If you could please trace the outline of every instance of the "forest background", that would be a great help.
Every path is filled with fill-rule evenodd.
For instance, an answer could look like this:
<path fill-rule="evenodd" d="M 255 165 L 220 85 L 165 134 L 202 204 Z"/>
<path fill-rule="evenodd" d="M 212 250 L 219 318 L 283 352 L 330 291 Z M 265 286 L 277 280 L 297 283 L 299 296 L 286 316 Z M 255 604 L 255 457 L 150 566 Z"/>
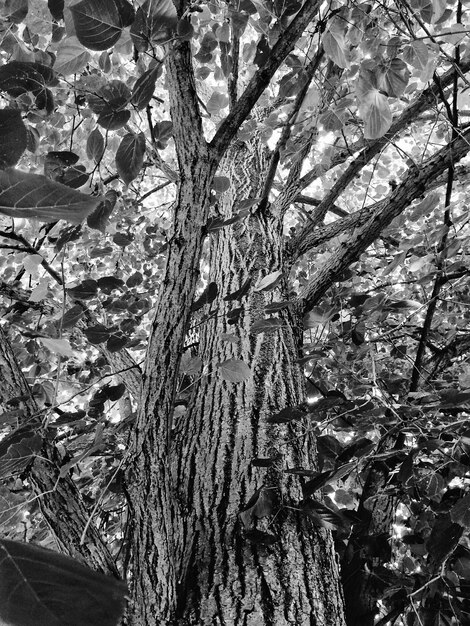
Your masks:
<path fill-rule="evenodd" d="M 0 312 L 0 525 L 0 619 L 14 625 L 116 624 L 124 610 L 123 622 L 132 626 L 221 624 L 237 626 L 419 624 L 424 626 L 470 624 L 469 406 L 470 395 L 468 167 L 470 42 L 467 3 L 457 0 L 316 1 L 280 0 L 141 1 L 115 0 L 6 0 L 0 7 Z"/>

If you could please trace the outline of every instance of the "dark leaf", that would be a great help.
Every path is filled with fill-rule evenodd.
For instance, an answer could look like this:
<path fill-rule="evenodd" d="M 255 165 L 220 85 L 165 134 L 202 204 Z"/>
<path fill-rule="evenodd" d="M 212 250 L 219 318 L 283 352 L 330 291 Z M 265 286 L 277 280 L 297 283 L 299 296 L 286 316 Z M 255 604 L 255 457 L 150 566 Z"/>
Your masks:
<path fill-rule="evenodd" d="M 133 22 L 135 18 L 135 12 L 134 8 L 131 3 L 126 0 L 114 0 L 121 20 L 121 24 L 123 28 L 130 26 Z"/>
<path fill-rule="evenodd" d="M 107 193 L 105 199 L 101 201 L 97 207 L 87 218 L 87 225 L 93 229 L 98 230 L 104 234 L 106 230 L 106 226 L 115 204 L 107 199 L 108 194 Z"/>
<path fill-rule="evenodd" d="M 218 292 L 218 288 L 216 282 L 210 282 L 206 287 L 204 291 L 198 299 L 192 304 L 191 311 L 193 312 L 197 311 L 206 305 L 211 303 L 217 298 Z"/>
<path fill-rule="evenodd" d="M 103 343 L 109 339 L 111 335 L 111 331 L 104 326 L 100 324 L 88 328 L 83 331 L 88 341 L 93 345 L 98 345 L 101 343 Z"/>
<path fill-rule="evenodd" d="M 101 113 L 97 119 L 97 123 L 104 128 L 108 130 L 116 130 L 126 125 L 130 118 L 131 113 L 127 110 L 115 111 L 107 109 Z"/>
<path fill-rule="evenodd" d="M 102 626 L 115 626 L 124 608 L 126 589 L 125 583 L 91 570 L 72 558 L 29 544 L 4 540 L 0 540 L 0 618 L 6 623 L 19 626 L 88 626 L 95 624 Z"/>
<path fill-rule="evenodd" d="M 43 440 L 40 434 L 28 426 L 15 430 L 0 441 L 0 476 L 6 477 L 13 473 L 21 473 L 40 451 L 42 447 Z M 0 589 L 1 587 L 1 576 L 0 578 Z M 2 615 L 0 606 L 0 617 Z M 1 603 L 1 593 L 0 595 L 0 605 Z"/>
<path fill-rule="evenodd" d="M 94 161 L 96 164 L 100 161 L 104 153 L 105 147 L 104 139 L 101 133 L 98 128 L 95 128 L 88 137 L 86 147 L 86 153 L 89 159 Z"/>
<path fill-rule="evenodd" d="M 74 298 L 79 299 L 89 299 L 93 297 L 97 294 L 98 290 L 98 284 L 95 280 L 91 279 L 87 279 L 78 285 L 78 286 L 68 289 L 69 294 Z"/>
<path fill-rule="evenodd" d="M 120 247 L 124 248 L 128 246 L 132 242 L 132 238 L 120 232 L 118 232 L 114 234 L 113 238 L 113 242 Z"/>
<path fill-rule="evenodd" d="M 300 503 L 300 507 L 303 513 L 309 517 L 317 526 L 332 530 L 347 527 L 349 523 L 344 519 L 340 515 L 323 504 L 315 500 L 308 499 Z"/>
<path fill-rule="evenodd" d="M 83 194 L 57 182 L 49 180 L 44 176 L 22 172 L 18 170 L 10 169 L 6 171 L 0 171 L 0 213 L 17 218 L 35 218 L 45 222 L 55 221 L 62 219 L 72 223 L 78 224 L 84 220 L 87 215 L 93 211 L 100 201 L 101 197 L 94 197 Z"/>
<path fill-rule="evenodd" d="M 166 41 L 171 37 L 172 31 L 176 28 L 177 20 L 176 10 L 171 0 L 146 0 L 137 11 L 136 16 L 131 28 L 130 32 L 132 40 L 136 48 L 140 52 L 144 52 L 151 46 Z"/>
<path fill-rule="evenodd" d="M 267 40 L 264 34 L 259 40 L 256 51 L 256 54 L 254 60 L 254 64 L 261 68 L 265 63 L 270 53 L 270 48 Z"/>
<path fill-rule="evenodd" d="M 456 547 L 463 533 L 463 527 L 459 524 L 452 521 L 449 514 L 442 514 L 436 517 L 431 533 L 426 543 L 426 547 L 428 551 L 430 561 L 435 567 L 440 566 L 446 560 Z"/>
<path fill-rule="evenodd" d="M 101 0 L 97 2 L 93 0 L 80 0 L 82 1 L 69 7 L 73 16 L 76 35 L 82 45 L 89 49 L 100 51 L 109 49 L 117 42 L 120 37 L 122 30 L 122 24 L 120 16 L 114 0 Z"/>
<path fill-rule="evenodd" d="M 469 529 L 470 527 L 470 494 L 468 494 L 462 498 L 454 505 L 450 511 L 450 517 L 453 522 L 458 524 L 464 528 Z"/>
<path fill-rule="evenodd" d="M 287 423 L 295 420 L 298 421 L 305 417 L 306 413 L 301 409 L 295 406 L 293 407 L 287 407 L 276 413 L 267 418 L 266 417 L 266 422 L 273 424 L 278 424 Z"/>
<path fill-rule="evenodd" d="M 54 20 L 61 21 L 64 17 L 64 10 L 65 0 L 48 0 L 48 7 L 51 14 Z"/>
<path fill-rule="evenodd" d="M 274 458 L 255 458 L 251 460 L 251 465 L 255 467 L 270 467 L 274 465 L 278 459 Z"/>
<path fill-rule="evenodd" d="M 39 131 L 34 127 L 30 126 L 26 126 L 27 134 L 27 147 L 26 145 L 27 150 L 31 152 L 31 153 L 35 153 L 39 147 L 40 137 Z"/>
<path fill-rule="evenodd" d="M 64 329 L 73 327 L 83 316 L 84 314 L 83 308 L 79 305 L 75 305 L 65 313 L 62 320 L 62 327 Z"/>
<path fill-rule="evenodd" d="M 103 277 L 98 279 L 98 285 L 100 289 L 109 295 L 113 289 L 117 289 L 121 290 L 124 284 L 123 280 L 114 276 Z"/>
<path fill-rule="evenodd" d="M 279 541 L 279 537 L 276 536 L 257 529 L 250 529 L 245 532 L 245 536 L 249 542 L 256 545 L 269 546 Z"/>
<path fill-rule="evenodd" d="M 131 93 L 126 84 L 119 80 L 111 80 L 93 94 L 88 95 L 88 103 L 90 107 L 95 114 L 108 114 L 111 112 L 117 112 L 122 111 L 129 102 L 131 98 Z"/>
<path fill-rule="evenodd" d="M 338 457 L 338 463 L 347 463 L 352 457 L 361 458 L 373 449 L 376 445 L 371 440 L 365 437 L 360 437 L 344 448 L 342 452 Z"/>
<path fill-rule="evenodd" d="M 246 529 L 247 528 L 251 528 L 255 520 L 271 515 L 276 505 L 277 501 L 276 489 L 263 487 L 257 490 L 250 499 L 245 508 L 240 513 L 240 517 Z"/>
<path fill-rule="evenodd" d="M 236 291 L 232 293 L 225 296 L 223 301 L 228 301 L 241 300 L 245 296 L 246 296 L 250 289 L 252 282 L 252 280 L 250 276 L 241 287 Z"/>
<path fill-rule="evenodd" d="M 124 383 L 120 383 L 117 385 L 111 385 L 109 386 L 107 391 L 108 399 L 111 401 L 116 401 L 120 399 L 124 394 L 126 390 L 126 387 Z"/>
<path fill-rule="evenodd" d="M 133 181 L 140 171 L 143 165 L 145 150 L 145 137 L 144 133 L 135 134 L 133 133 L 128 133 L 123 138 L 116 153 L 115 159 L 117 171 L 124 182 L 128 185 Z"/>
<path fill-rule="evenodd" d="M 72 241 L 78 240 L 81 235 L 82 229 L 81 224 L 77 226 L 70 226 L 66 227 L 61 230 L 54 247 L 56 251 L 60 252 L 66 244 Z"/>
<path fill-rule="evenodd" d="M 143 275 L 138 271 L 134 273 L 127 279 L 126 284 L 129 287 L 133 287 L 137 286 L 143 282 Z"/>
<path fill-rule="evenodd" d="M 114 333 L 108 340 L 106 345 L 107 349 L 111 352 L 118 352 L 126 346 L 128 342 L 128 338 L 122 333 Z"/>
<path fill-rule="evenodd" d="M 131 102 L 136 108 L 140 110 L 145 108 L 149 103 L 155 90 L 157 78 L 162 74 L 162 64 L 158 63 L 153 67 L 144 72 L 137 80 L 135 83 L 132 91 Z"/>
<path fill-rule="evenodd" d="M 303 485 L 303 492 L 305 498 L 311 495 L 316 491 L 324 486 L 342 478 L 353 470 L 356 464 L 354 463 L 348 463 L 335 470 L 332 470 L 320 473 L 315 477 Z"/>
<path fill-rule="evenodd" d="M 26 16 L 28 12 L 28 0 L 5 0 L 3 7 L 0 7 L 0 16 L 13 23 L 19 24 L 23 21 Z"/>
<path fill-rule="evenodd" d="M 3 169 L 14 166 L 18 161 L 27 147 L 28 143 L 28 137 L 27 130 L 22 120 L 20 110 L 8 109 L 0 109 L 0 169 Z"/>
<path fill-rule="evenodd" d="M 269 317 L 261 320 L 257 320 L 251 325 L 250 332 L 253 334 L 257 334 L 265 332 L 274 332 L 278 330 L 285 325 L 283 320 L 273 317 Z"/>

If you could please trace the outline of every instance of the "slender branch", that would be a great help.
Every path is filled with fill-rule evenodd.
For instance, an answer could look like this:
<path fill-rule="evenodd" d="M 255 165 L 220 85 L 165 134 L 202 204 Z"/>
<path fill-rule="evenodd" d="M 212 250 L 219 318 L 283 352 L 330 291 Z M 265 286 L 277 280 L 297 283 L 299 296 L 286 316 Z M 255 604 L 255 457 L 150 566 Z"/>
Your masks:
<path fill-rule="evenodd" d="M 324 54 L 323 48 L 320 46 L 317 52 L 306 67 L 305 72 L 306 79 L 295 99 L 288 117 L 274 150 L 271 155 L 268 171 L 265 180 L 260 202 L 257 209 L 262 213 L 266 208 L 270 194 L 282 151 L 285 147 L 291 135 L 293 126 L 297 118 L 298 114 L 308 92 L 310 85 L 322 59 Z"/>
<path fill-rule="evenodd" d="M 273 76 L 285 58 L 293 49 L 297 41 L 316 15 L 321 4 L 320 0 L 308 0 L 302 7 L 273 47 L 265 64 L 256 71 L 236 105 L 221 124 L 210 144 L 210 148 L 214 157 L 219 160 L 225 152 L 230 142 L 271 80 Z"/>
<path fill-rule="evenodd" d="M 232 25 L 231 30 L 231 66 L 228 78 L 229 111 L 232 112 L 236 105 L 238 96 L 238 84 L 239 66 L 240 44 L 240 39 L 238 33 Z"/>
<path fill-rule="evenodd" d="M 299 245 L 305 240 L 307 235 L 321 222 L 332 204 L 362 169 L 383 149 L 393 136 L 400 132 L 411 123 L 419 114 L 427 109 L 435 101 L 438 94 L 438 86 L 434 83 L 420 94 L 414 102 L 408 106 L 392 125 L 390 129 L 386 135 L 374 141 L 365 147 L 338 179 L 316 210 L 313 221 L 306 225 L 302 231 L 296 236 L 294 246 Z M 454 75 L 453 68 L 440 77 L 440 87 L 445 88 L 453 81 Z M 461 70 L 467 72 L 470 68 L 470 58 L 461 63 Z"/>
<path fill-rule="evenodd" d="M 468 129 L 436 153 L 418 168 L 414 166 L 410 168 L 404 180 L 378 209 L 366 224 L 353 232 L 349 241 L 344 241 L 331 255 L 320 270 L 316 273 L 303 289 L 298 299 L 303 305 L 306 311 L 310 309 L 325 293 L 337 277 L 352 263 L 356 261 L 359 257 L 390 223 L 396 217 L 414 200 L 423 194 L 433 180 L 444 172 L 452 163 L 456 163 L 470 151 L 470 129 Z"/>
<path fill-rule="evenodd" d="M 451 214 L 451 206 L 454 177 L 454 163 L 451 162 L 448 169 L 448 175 L 443 222 L 444 228 L 438 248 L 437 271 L 429 304 L 424 321 L 412 371 L 410 387 L 410 392 L 414 392 L 418 389 L 422 370 L 422 363 L 426 348 L 428 336 L 431 330 L 433 320 L 437 305 L 437 300 L 444 282 L 444 277 L 446 254 L 446 247 L 449 231 L 452 225 Z M 452 127 L 452 140 L 456 139 L 459 133 L 458 126 L 458 73 L 455 69 L 454 74 L 452 108 L 444 97 L 444 102 Z M 460 60 L 460 45 L 455 47 L 455 66 L 458 67 Z M 457 23 L 461 23 L 462 9 L 461 0 L 459 0 L 457 8 Z"/>

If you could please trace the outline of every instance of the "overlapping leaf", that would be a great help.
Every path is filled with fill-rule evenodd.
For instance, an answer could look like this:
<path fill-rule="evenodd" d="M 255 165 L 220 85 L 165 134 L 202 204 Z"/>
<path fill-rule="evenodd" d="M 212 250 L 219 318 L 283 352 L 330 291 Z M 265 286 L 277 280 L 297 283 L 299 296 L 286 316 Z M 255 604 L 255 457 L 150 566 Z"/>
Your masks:
<path fill-rule="evenodd" d="M 117 42 L 121 35 L 122 29 L 122 24 L 119 12 L 114 1 L 115 0 L 101 0 L 97 2 L 93 0 L 82 0 L 82 1 L 70 7 L 73 17 L 77 38 L 87 49 L 100 51 L 109 49 Z"/>
<path fill-rule="evenodd" d="M 28 139 L 27 130 L 22 120 L 20 111 L 8 108 L 0 110 L 0 169 L 14 166 L 18 161 L 27 147 Z"/>
<path fill-rule="evenodd" d="M 2 623 L 7 623 L 13 626 L 61 626 L 67 624 L 71 626 L 89 626 L 94 623 L 103 626 L 115 626 L 124 608 L 126 588 L 125 583 L 91 570 L 72 558 L 29 544 L 4 540 L 0 540 L 0 616 Z"/>
<path fill-rule="evenodd" d="M 59 183 L 50 180 L 44 176 L 22 172 L 14 169 L 0 171 L 0 213 L 17 218 L 35 218 L 45 222 L 55 221 L 61 219 L 77 224 L 83 221 L 88 214 L 92 212 L 102 198 L 85 195 Z"/>

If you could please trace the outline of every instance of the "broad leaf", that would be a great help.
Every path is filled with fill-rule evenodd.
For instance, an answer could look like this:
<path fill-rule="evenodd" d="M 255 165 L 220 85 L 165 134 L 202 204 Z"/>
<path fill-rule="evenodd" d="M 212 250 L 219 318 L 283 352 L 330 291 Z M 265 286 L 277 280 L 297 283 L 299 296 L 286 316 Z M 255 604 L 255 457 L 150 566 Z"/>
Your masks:
<path fill-rule="evenodd" d="M 117 151 L 115 159 L 117 171 L 124 182 L 128 185 L 133 181 L 140 171 L 143 165 L 145 150 L 145 137 L 144 133 L 135 134 L 129 133 L 124 136 Z"/>
<path fill-rule="evenodd" d="M 347 47 L 342 33 L 334 31 L 335 32 L 328 31 L 323 34 L 322 43 L 326 54 L 338 67 L 348 69 L 350 64 L 346 52 Z"/>
<path fill-rule="evenodd" d="M 364 135 L 366 139 L 377 139 L 383 136 L 390 128 L 392 121 L 392 114 L 388 102 L 387 97 L 377 90 L 369 95 L 369 106 L 360 112 L 365 122 L 364 127 Z"/>
<path fill-rule="evenodd" d="M 122 32 L 121 23 L 121 19 L 114 0 L 99 0 L 99 2 L 92 0 L 82 0 L 82 1 L 70 7 L 73 17 L 77 38 L 88 49 L 100 51 L 109 49 L 117 42 Z"/>
<path fill-rule="evenodd" d="M 237 359 L 229 359 L 217 365 L 217 366 L 223 379 L 229 382 L 236 383 L 242 382 L 248 379 L 252 376 L 252 372 L 249 366 L 241 360 Z"/>
<path fill-rule="evenodd" d="M 22 120 L 20 111 L 13 109 L 0 109 L 0 169 L 3 169 L 14 166 L 18 161 L 25 150 L 28 142 L 28 135 L 27 130 Z"/>
<path fill-rule="evenodd" d="M 170 39 L 172 32 L 176 27 L 177 21 L 176 8 L 171 0 L 146 0 L 138 10 L 130 31 L 133 43 L 138 51 L 145 52 L 149 47 L 166 41 Z"/>
<path fill-rule="evenodd" d="M 89 159 L 95 161 L 97 164 L 101 159 L 104 153 L 105 146 L 103 137 L 101 133 L 98 128 L 95 128 L 88 137 L 86 147 L 86 152 Z"/>
<path fill-rule="evenodd" d="M 149 103 L 155 90 L 157 78 L 162 74 L 162 66 L 160 62 L 156 65 L 149 69 L 140 76 L 135 83 L 132 91 L 131 102 L 136 108 L 140 110 L 145 108 Z"/>
<path fill-rule="evenodd" d="M 59 338 L 41 337 L 37 339 L 51 352 L 60 356 L 69 357 L 75 356 L 75 354 L 67 340 Z"/>
<path fill-rule="evenodd" d="M 50 180 L 44 176 L 22 172 L 14 169 L 0 172 L 0 213 L 16 218 L 35 218 L 45 222 L 56 221 L 62 219 L 75 224 L 81 223 L 88 214 L 92 212 L 101 200 L 101 198 L 85 195 L 59 183 Z"/>
<path fill-rule="evenodd" d="M 31 427 L 26 426 L 12 432 L 0 441 L 0 475 L 3 477 L 9 476 L 13 473 L 21 473 L 29 465 L 36 455 L 41 450 L 43 441 L 41 435 Z M 1 585 L 1 576 L 0 578 L 0 587 Z"/>
<path fill-rule="evenodd" d="M 282 271 L 275 271 L 263 277 L 257 284 L 254 289 L 254 290 L 259 292 L 264 291 L 268 291 L 276 287 L 280 281 L 282 277 Z"/>
<path fill-rule="evenodd" d="M 85 67 L 91 58 L 90 54 L 82 45 L 76 37 L 68 37 L 59 46 L 54 66 L 55 71 L 65 76 L 79 72 Z"/>
<path fill-rule="evenodd" d="M 91 570 L 72 558 L 29 544 L 4 540 L 0 540 L 0 617 L 3 622 L 15 626 L 62 626 L 66 624 L 77 626 L 89 626 L 94 623 L 103 626 L 115 626 L 124 608 L 126 588 L 125 583 Z"/>

